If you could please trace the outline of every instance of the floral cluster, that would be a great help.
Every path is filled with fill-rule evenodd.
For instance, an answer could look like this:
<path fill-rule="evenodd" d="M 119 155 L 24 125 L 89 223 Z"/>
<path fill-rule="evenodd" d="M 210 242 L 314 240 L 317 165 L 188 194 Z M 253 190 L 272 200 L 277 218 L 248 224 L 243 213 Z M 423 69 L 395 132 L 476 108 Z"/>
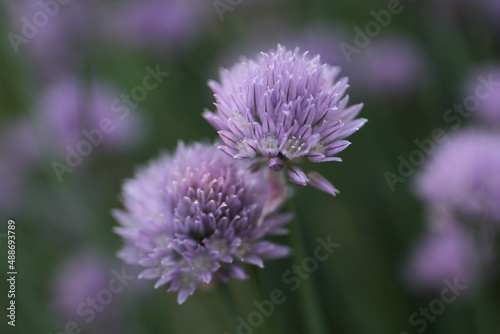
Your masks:
<path fill-rule="evenodd" d="M 320 62 L 319 56 L 314 57 L 278 46 L 277 50 L 268 54 L 264 53 L 255 60 L 243 60 L 231 69 L 221 71 L 221 84 L 210 80 L 209 85 L 215 92 L 217 112 L 205 111 L 204 116 L 217 130 L 224 144 L 214 145 L 199 143 L 187 146 L 181 142 L 174 154 L 165 154 L 137 172 L 134 178 L 124 182 L 122 196 L 125 210 L 115 210 L 113 214 L 120 224 L 115 231 L 123 237 L 125 244 L 118 256 L 128 263 L 141 265 L 144 269 L 138 277 L 156 280 L 155 287 L 168 286 L 170 291 L 178 291 L 178 302 L 182 303 L 202 284 L 209 284 L 233 278 L 242 279 L 247 277 L 243 264 L 262 266 L 264 260 L 282 258 L 291 253 L 289 248 L 264 239 L 268 236 L 286 234 L 288 230 L 283 227 L 291 218 L 291 214 L 279 212 L 288 195 L 283 173 L 286 169 L 290 182 L 301 185 L 310 185 L 333 195 L 338 192 L 330 182 L 315 172 L 305 173 L 297 164 L 303 157 L 313 162 L 342 161 L 337 155 L 350 144 L 345 138 L 355 132 L 365 123 L 366 119 L 355 119 L 363 105 L 348 106 L 347 78 L 336 79 L 340 69 Z M 258 168 L 264 163 L 270 168 Z"/>

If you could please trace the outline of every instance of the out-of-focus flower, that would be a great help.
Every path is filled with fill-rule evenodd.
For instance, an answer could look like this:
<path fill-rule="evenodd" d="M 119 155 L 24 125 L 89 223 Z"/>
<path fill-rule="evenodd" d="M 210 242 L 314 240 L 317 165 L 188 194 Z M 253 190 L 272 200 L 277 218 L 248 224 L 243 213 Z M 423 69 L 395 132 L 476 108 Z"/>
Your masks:
<path fill-rule="evenodd" d="M 485 98 L 480 98 L 477 111 L 472 112 L 474 116 L 490 125 L 495 125 L 500 126 L 500 65 L 488 65 L 475 71 L 466 84 L 466 96 L 475 96 L 479 98 L 481 94 Z M 484 86 L 484 82 L 491 82 L 491 84 L 486 87 Z M 477 90 L 481 85 L 482 87 L 480 91 Z"/>
<path fill-rule="evenodd" d="M 86 254 L 80 254 L 69 258 L 56 272 L 53 283 L 53 289 L 55 308 L 62 314 L 68 317 L 73 317 L 77 315 L 77 309 L 81 303 L 86 303 L 88 298 L 96 298 L 100 290 L 108 288 L 109 274 L 106 273 L 104 264 L 94 255 Z"/>
<path fill-rule="evenodd" d="M 83 140 L 92 141 L 93 145 L 100 146 L 108 152 L 118 151 L 132 148 L 140 142 L 144 134 L 143 127 L 146 121 L 143 117 L 120 100 L 120 93 L 110 86 L 98 81 L 94 81 L 87 87 L 75 78 L 71 77 L 66 77 L 47 86 L 40 99 L 37 112 L 40 119 L 41 132 L 46 133 L 45 148 L 62 157 L 67 151 L 66 147 L 76 150 L 79 142 Z"/>
<path fill-rule="evenodd" d="M 145 136 L 145 126 L 148 124 L 146 118 L 139 108 L 132 108 L 122 101 L 122 95 L 117 89 L 106 83 L 98 81 L 94 81 L 90 86 L 88 92 L 89 99 L 88 103 L 89 117 L 88 122 L 96 127 L 102 127 L 101 122 L 106 118 L 111 120 L 116 127 L 113 131 L 104 134 L 102 145 L 107 152 L 122 151 L 137 147 L 141 143 Z"/>
<path fill-rule="evenodd" d="M 205 111 L 204 116 L 217 130 L 225 145 L 219 145 L 220 149 L 237 159 L 251 159 L 260 156 L 272 170 L 279 171 L 287 166 L 289 179 L 296 184 L 303 185 L 309 184 L 314 187 L 332 194 L 338 192 L 331 183 L 316 173 L 305 174 L 296 164 L 299 159 L 307 157 L 311 162 L 342 161 L 335 155 L 351 144 L 345 138 L 359 129 L 367 120 L 355 118 L 363 106 L 359 104 L 347 108 L 348 98 L 345 94 L 347 87 L 347 77 L 335 82 L 339 69 L 320 63 L 319 56 L 311 59 L 307 53 L 288 51 L 279 45 L 277 50 L 269 54 L 263 53 L 255 60 L 245 60 L 235 65 L 229 70 L 221 70 L 221 84 L 210 80 L 209 85 L 215 94 L 217 113 Z"/>
<path fill-rule="evenodd" d="M 75 66 L 77 53 L 86 50 L 88 40 L 95 25 L 95 20 L 99 11 L 96 11 L 94 1 L 71 1 L 64 4 L 33 0 L 9 2 L 11 21 L 14 27 L 13 32 L 20 36 L 12 39 L 11 44 L 16 45 L 14 49 L 20 52 L 26 49 L 32 57 L 36 66 L 45 76 L 52 78 L 73 70 Z"/>
<path fill-rule="evenodd" d="M 211 4 L 206 1 L 192 0 L 188 1 L 182 0 L 141 0 L 139 1 L 131 1 L 122 6 L 118 11 L 119 14 L 111 27 L 115 34 L 123 43 L 145 47 L 155 50 L 166 51 L 176 53 L 193 44 L 202 34 L 208 22 L 208 17 L 207 13 L 212 13 L 213 9 L 209 6 Z"/>
<path fill-rule="evenodd" d="M 347 74 L 349 75 L 354 86 L 359 91 L 363 91 L 373 96 L 394 97 L 394 98 L 405 97 L 412 93 L 417 89 L 423 87 L 430 78 L 423 52 L 417 44 L 407 37 L 391 36 L 373 40 L 368 47 L 362 50 L 362 54 L 354 58 Z"/>
<path fill-rule="evenodd" d="M 481 260 L 480 252 L 476 249 L 473 238 L 467 235 L 465 231 L 454 225 L 447 225 L 445 228 L 435 232 L 431 232 L 424 236 L 416 246 L 406 266 L 405 271 L 406 280 L 411 288 L 420 291 L 441 291 L 445 286 L 445 280 L 452 282 L 457 280 L 461 284 L 469 285 L 476 283 L 477 277 Z"/>
<path fill-rule="evenodd" d="M 169 291 L 178 291 L 178 302 L 183 303 L 196 289 L 200 283 L 211 283 L 226 280 L 231 277 L 242 279 L 247 277 L 241 264 L 248 263 L 263 267 L 263 260 L 285 257 L 289 254 L 289 248 L 262 240 L 265 236 L 287 233 L 282 226 L 291 218 L 289 214 L 274 215 L 266 211 L 268 200 L 276 201 L 276 191 L 271 191 L 263 171 L 250 173 L 247 163 L 235 160 L 210 145 L 198 144 L 187 147 L 180 143 L 174 156 L 165 155 L 154 161 L 136 174 L 135 178 L 127 181 L 123 187 L 123 199 L 126 211 L 114 210 L 114 215 L 121 225 L 116 231 L 124 238 L 125 244 L 118 256 L 130 264 L 139 264 L 146 268 L 138 277 L 157 280 L 155 287 L 169 285 Z"/>
<path fill-rule="evenodd" d="M 416 193 L 431 207 L 441 211 L 445 210 L 452 213 L 457 219 L 466 221 L 475 225 L 500 227 L 500 135 L 496 133 L 477 130 L 468 130 L 454 135 L 445 143 L 439 147 L 416 180 Z"/>

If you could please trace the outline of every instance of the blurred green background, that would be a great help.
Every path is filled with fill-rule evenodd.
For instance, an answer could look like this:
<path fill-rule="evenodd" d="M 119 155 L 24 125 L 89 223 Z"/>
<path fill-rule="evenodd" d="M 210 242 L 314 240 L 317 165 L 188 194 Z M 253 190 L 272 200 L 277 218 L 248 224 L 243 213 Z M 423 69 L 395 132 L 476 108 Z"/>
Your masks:
<path fill-rule="evenodd" d="M 274 288 L 284 290 L 287 299 L 253 333 L 308 333 L 309 302 L 318 302 L 314 316 L 325 321 L 326 333 L 416 333 L 420 327 L 409 324 L 409 316 L 430 304 L 439 293 L 414 293 L 405 278 L 403 268 L 415 244 L 426 228 L 425 209 L 411 192 L 411 177 L 391 190 L 384 175 L 387 170 L 397 174 L 400 155 L 406 158 L 416 148 L 414 140 L 429 138 L 433 129 L 441 127 L 451 131 L 442 114 L 455 103 L 463 101 L 463 85 L 473 68 L 495 61 L 500 54 L 499 10 L 495 15 L 478 4 L 467 0 L 401 1 L 402 12 L 391 15 L 391 20 L 349 64 L 342 56 L 340 41 L 354 45 L 355 29 L 375 20 L 371 12 L 387 9 L 388 1 L 260 1 L 244 0 L 219 18 L 212 2 L 190 4 L 203 12 L 188 22 L 197 29 L 196 37 L 182 36 L 183 42 L 170 48 L 133 43 L 117 28 L 124 2 L 93 1 L 89 4 L 85 39 L 76 38 L 63 63 L 49 53 L 54 46 L 47 42 L 38 47 L 50 55 L 46 59 L 33 50 L 37 35 L 14 51 L 7 34 L 22 31 L 21 17 L 9 1 L 0 3 L 0 104 L 2 130 L 20 119 L 35 129 L 35 158 L 15 160 L 5 152 L 26 149 L 25 144 L 7 131 L 2 131 L 2 163 L 15 165 L 1 170 L 2 198 L 16 198 L 1 208 L 2 234 L 7 233 L 7 219 L 16 220 L 16 327 L 7 326 L 4 314 L 0 326 L 2 333 L 72 333 L 64 326 L 73 320 L 84 333 L 237 333 L 237 315 L 245 319 L 256 309 L 252 301 L 266 299 Z M 150 281 L 132 280 L 89 324 L 73 310 L 88 297 L 96 297 L 95 286 L 112 279 L 112 270 L 138 273 L 114 257 L 122 242 L 112 229 L 117 224 L 109 210 L 122 207 L 119 196 L 123 179 L 131 177 L 135 169 L 163 151 L 172 151 L 179 140 L 190 142 L 216 139 L 216 133 L 200 115 L 205 107 L 213 110 L 213 98 L 206 81 L 218 78 L 217 67 L 230 65 L 241 55 L 253 57 L 256 51 L 265 51 L 279 41 L 291 49 L 302 43 L 333 54 L 321 55 L 323 60 L 336 59 L 351 78 L 350 103 L 365 103 L 361 115 L 370 121 L 349 139 L 353 144 L 341 154 L 343 163 L 305 164 L 306 170 L 316 169 L 341 191 L 335 198 L 310 188 L 294 187 L 296 194 L 293 200 L 305 245 L 304 254 L 311 256 L 317 244 L 316 238 L 329 236 L 341 246 L 294 292 L 280 278 L 299 257 L 267 262 L 264 270 L 256 271 L 265 294 L 258 294 L 253 281 L 230 281 L 225 294 L 216 288 L 196 292 L 183 306 L 176 305 L 176 295 L 163 289 L 154 290 Z M 44 89 L 69 72 L 86 86 L 98 78 L 115 87 L 116 98 L 142 84 L 147 68 L 158 66 L 169 74 L 132 112 L 141 118 L 142 128 L 125 131 L 125 136 L 138 132 L 137 143 L 125 149 L 107 150 L 99 146 L 59 182 L 51 163 L 64 160 L 65 154 L 50 148 L 62 144 L 46 134 L 52 131 L 40 119 Z M 500 333 L 500 287 L 498 278 L 493 278 L 454 301 L 433 321 L 429 321 L 424 333 Z M 368 65 L 371 46 L 394 35 L 418 49 L 417 67 L 402 76 L 412 82 L 399 91 L 406 81 L 382 87 Z M 4 235 L 0 242 L 2 270 L 0 309 L 7 311 L 7 243 Z M 72 19 L 57 28 L 72 30 L 77 23 Z M 58 19 L 74 3 L 68 3 L 52 20 Z M 61 74 L 51 76 L 58 66 L 65 67 Z M 235 300 L 236 307 L 228 302 L 229 293 Z M 320 29 L 323 39 L 314 41 Z M 22 177 L 13 174 L 22 169 Z"/>

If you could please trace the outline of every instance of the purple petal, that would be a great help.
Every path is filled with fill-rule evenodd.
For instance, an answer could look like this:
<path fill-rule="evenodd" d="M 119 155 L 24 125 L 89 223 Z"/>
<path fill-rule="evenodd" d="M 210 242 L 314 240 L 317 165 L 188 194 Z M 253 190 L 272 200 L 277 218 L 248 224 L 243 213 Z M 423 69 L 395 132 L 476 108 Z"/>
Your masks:
<path fill-rule="evenodd" d="M 289 168 L 287 173 L 290 181 L 296 184 L 305 186 L 309 181 L 309 180 L 306 175 L 299 167 L 295 166 L 294 166 L 290 168 Z"/>
<path fill-rule="evenodd" d="M 270 159 L 268 163 L 269 168 L 271 168 L 274 172 L 278 172 L 281 171 L 284 165 L 284 163 L 282 159 L 278 157 L 274 157 Z"/>
<path fill-rule="evenodd" d="M 309 185 L 317 189 L 325 192 L 330 194 L 334 196 L 339 192 L 331 183 L 322 176 L 319 174 L 315 172 L 310 172 L 308 175 L 310 179 Z"/>

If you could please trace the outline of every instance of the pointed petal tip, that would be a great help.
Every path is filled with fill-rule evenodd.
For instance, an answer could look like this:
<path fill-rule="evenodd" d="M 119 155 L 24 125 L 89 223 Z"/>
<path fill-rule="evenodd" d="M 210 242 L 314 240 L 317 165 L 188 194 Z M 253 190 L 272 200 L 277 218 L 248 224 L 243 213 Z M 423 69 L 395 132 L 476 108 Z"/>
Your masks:
<path fill-rule="evenodd" d="M 189 294 L 187 293 L 179 292 L 177 297 L 177 301 L 179 305 L 181 305 L 186 301 L 189 296 Z"/>
<path fill-rule="evenodd" d="M 331 195 L 335 196 L 340 193 L 338 189 L 337 189 L 326 179 L 318 173 L 316 172 L 309 172 L 308 175 L 310 179 L 309 185 L 317 189 L 327 193 Z"/>

